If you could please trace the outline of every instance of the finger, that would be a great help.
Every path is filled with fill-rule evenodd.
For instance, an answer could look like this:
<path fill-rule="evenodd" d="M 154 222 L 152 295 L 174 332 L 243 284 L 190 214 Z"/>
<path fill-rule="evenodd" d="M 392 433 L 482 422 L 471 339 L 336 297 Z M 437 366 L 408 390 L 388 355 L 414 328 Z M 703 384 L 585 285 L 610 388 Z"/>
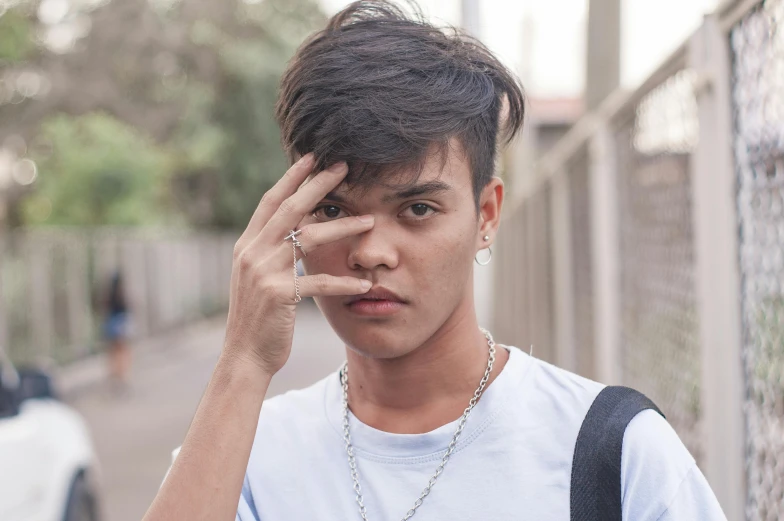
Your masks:
<path fill-rule="evenodd" d="M 345 162 L 340 162 L 319 173 L 295 193 L 283 201 L 264 227 L 262 233 L 267 239 L 277 242 L 287 235 L 328 193 L 340 184 L 347 174 L 348 168 Z"/>
<path fill-rule="evenodd" d="M 244 236 L 251 238 L 256 236 L 263 228 L 266 223 L 284 200 L 294 194 L 312 171 L 314 163 L 314 153 L 308 153 L 294 163 L 274 186 L 264 194 L 248 224 Z"/>
<path fill-rule="evenodd" d="M 347 217 L 321 223 L 314 223 L 306 225 L 301 228 L 301 233 L 297 237 L 301 245 L 299 248 L 303 255 L 309 254 L 320 246 L 371 230 L 374 224 L 374 219 L 372 215 L 364 215 L 355 217 Z"/>
<path fill-rule="evenodd" d="M 356 295 L 366 293 L 372 286 L 372 282 L 368 280 L 347 276 L 334 276 L 322 273 L 313 275 L 304 276 L 299 278 L 300 295 L 303 297 L 324 296 Z"/>

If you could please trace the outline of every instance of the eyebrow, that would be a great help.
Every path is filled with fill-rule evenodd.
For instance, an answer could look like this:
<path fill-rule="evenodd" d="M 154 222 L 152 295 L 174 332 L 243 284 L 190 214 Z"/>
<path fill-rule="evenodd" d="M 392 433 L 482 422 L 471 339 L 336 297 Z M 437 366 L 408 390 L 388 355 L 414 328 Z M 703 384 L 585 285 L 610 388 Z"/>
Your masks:
<path fill-rule="evenodd" d="M 425 195 L 432 195 L 452 191 L 452 187 L 448 184 L 442 181 L 434 180 L 415 185 L 411 187 L 399 190 L 391 194 L 387 194 L 382 198 L 382 202 L 386 203 Z M 323 198 L 333 200 L 340 203 L 345 203 L 346 199 L 333 191 L 328 194 Z"/>

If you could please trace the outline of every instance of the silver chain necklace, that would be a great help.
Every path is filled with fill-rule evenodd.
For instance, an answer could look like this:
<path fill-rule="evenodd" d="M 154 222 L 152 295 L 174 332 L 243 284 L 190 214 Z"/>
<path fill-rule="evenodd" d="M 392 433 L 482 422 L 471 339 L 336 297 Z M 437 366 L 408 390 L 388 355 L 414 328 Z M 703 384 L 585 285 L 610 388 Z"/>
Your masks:
<path fill-rule="evenodd" d="M 495 343 L 491 334 L 485 328 L 480 328 L 487 340 L 489 351 L 487 367 L 478 387 L 475 391 L 460 419 L 456 430 L 437 469 L 413 506 L 405 515 L 402 521 L 408 521 L 416 512 L 430 492 L 436 481 L 443 471 L 456 447 L 457 442 L 463 430 L 469 415 L 476 405 L 482 394 L 491 374 L 495 358 Z M 346 361 L 341 370 L 340 375 L 343 391 L 342 405 L 343 409 L 343 433 L 353 485 L 360 514 L 363 521 L 368 521 L 360 484 L 349 427 L 348 386 L 348 367 Z"/>

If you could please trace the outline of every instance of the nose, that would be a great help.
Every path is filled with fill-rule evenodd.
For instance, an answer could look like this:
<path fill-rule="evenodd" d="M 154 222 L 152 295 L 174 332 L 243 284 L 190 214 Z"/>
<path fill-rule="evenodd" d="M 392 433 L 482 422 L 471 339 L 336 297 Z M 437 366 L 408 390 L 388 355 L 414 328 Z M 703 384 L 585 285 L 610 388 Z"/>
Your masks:
<path fill-rule="evenodd" d="M 392 231 L 389 226 L 385 226 L 377 217 L 374 227 L 368 231 L 355 236 L 351 243 L 349 254 L 347 258 L 348 266 L 353 270 L 366 270 L 370 271 L 380 267 L 385 267 L 392 270 L 398 266 L 399 254 L 395 244 Z"/>

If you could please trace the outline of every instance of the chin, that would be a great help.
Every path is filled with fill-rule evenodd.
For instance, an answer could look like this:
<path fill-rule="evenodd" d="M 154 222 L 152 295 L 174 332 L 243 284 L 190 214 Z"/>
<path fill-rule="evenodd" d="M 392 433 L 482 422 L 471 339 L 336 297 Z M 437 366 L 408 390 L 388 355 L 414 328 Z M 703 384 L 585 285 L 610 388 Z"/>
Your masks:
<path fill-rule="evenodd" d="M 423 343 L 425 338 L 420 341 L 417 335 L 412 332 L 417 328 L 411 326 L 411 322 L 400 317 L 376 319 L 360 318 L 350 316 L 344 309 L 333 307 L 332 303 L 324 303 L 317 300 L 317 304 L 330 325 L 337 335 L 349 348 L 365 357 L 376 359 L 392 359 L 401 357 L 410 353 Z"/>
<path fill-rule="evenodd" d="M 385 324 L 376 322 L 347 320 L 333 326 L 333 328 L 344 343 L 352 350 L 366 357 L 376 359 L 392 359 L 404 356 L 415 350 L 422 343 L 416 341 L 409 328 L 400 324 L 396 327 L 391 324 Z M 405 332 L 400 329 L 406 328 Z"/>

